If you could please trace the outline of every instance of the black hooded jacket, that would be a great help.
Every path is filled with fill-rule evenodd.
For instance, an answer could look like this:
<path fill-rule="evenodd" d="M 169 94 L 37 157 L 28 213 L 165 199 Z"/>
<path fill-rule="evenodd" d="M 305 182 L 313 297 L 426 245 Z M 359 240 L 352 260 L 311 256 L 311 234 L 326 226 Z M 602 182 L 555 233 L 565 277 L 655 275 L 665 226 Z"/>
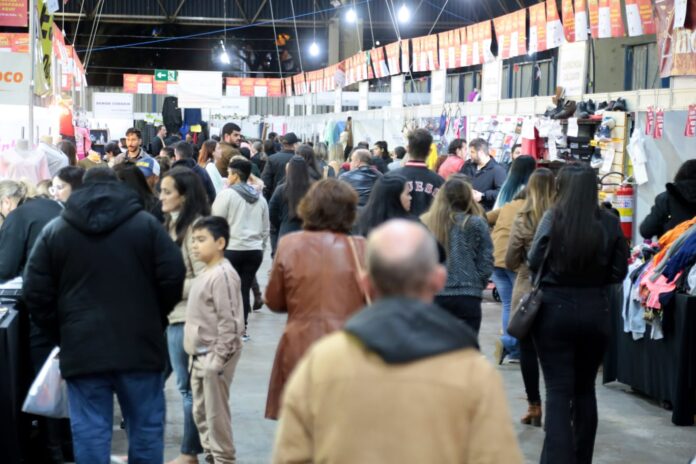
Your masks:
<path fill-rule="evenodd" d="M 682 222 L 692 219 L 696 214 L 696 180 L 685 180 L 666 184 L 666 191 L 657 195 L 655 202 L 649 214 L 643 221 L 640 226 L 640 233 L 643 238 L 649 239 L 655 236 L 659 237 Z"/>
<path fill-rule="evenodd" d="M 23 297 L 30 316 L 37 326 L 57 336 L 61 350 L 60 363 L 62 375 L 66 378 L 82 375 L 125 370 L 163 371 L 166 352 L 163 335 L 167 315 L 181 298 L 186 270 L 180 250 L 153 216 L 143 210 L 136 194 L 128 187 L 116 182 L 87 183 L 74 192 L 69 199 L 64 212 L 45 227 L 37 240 L 26 267 L 24 276 Z"/>
<path fill-rule="evenodd" d="M 381 357 L 386 363 L 393 364 L 407 363 L 467 348 L 479 349 L 475 333 L 464 323 L 436 305 L 422 302 L 418 300 L 403 297 L 382 299 L 353 316 L 345 325 L 344 330 L 356 337 L 369 349 Z"/>

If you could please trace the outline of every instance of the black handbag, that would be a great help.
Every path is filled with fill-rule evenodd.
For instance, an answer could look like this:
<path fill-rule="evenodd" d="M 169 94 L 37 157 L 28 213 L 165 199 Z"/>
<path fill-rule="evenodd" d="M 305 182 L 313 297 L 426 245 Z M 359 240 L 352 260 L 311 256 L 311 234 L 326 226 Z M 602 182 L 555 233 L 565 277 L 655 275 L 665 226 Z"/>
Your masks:
<path fill-rule="evenodd" d="M 518 309 L 510 320 L 507 329 L 508 334 L 518 339 L 523 339 L 528 336 L 542 303 L 543 293 L 540 285 L 550 248 L 550 243 L 547 243 L 547 247 L 538 273 L 535 276 L 532 291 L 524 295 L 521 300 Z"/>

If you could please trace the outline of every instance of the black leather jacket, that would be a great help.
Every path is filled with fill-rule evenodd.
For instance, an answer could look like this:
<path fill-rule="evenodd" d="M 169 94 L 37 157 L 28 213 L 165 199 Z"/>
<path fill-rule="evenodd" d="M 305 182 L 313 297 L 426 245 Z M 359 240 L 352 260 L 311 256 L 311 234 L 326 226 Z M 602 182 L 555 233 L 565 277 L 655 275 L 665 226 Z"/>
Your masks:
<path fill-rule="evenodd" d="M 363 166 L 345 173 L 340 176 L 339 179 L 348 183 L 355 189 L 359 196 L 359 201 L 358 206 L 364 206 L 368 203 L 369 196 L 375 183 L 382 177 L 382 174 L 376 170 L 368 166 Z"/>

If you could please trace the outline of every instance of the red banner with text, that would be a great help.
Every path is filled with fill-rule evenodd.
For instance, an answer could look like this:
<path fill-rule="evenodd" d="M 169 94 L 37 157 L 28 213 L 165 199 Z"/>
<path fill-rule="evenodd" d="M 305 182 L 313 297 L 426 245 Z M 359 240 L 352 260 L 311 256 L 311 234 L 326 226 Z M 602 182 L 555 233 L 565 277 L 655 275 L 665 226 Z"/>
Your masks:
<path fill-rule="evenodd" d="M 632 37 L 648 34 L 656 34 L 656 23 L 654 19 L 651 0 L 626 0 L 626 20 L 628 28 L 628 34 Z"/>
<path fill-rule="evenodd" d="M 544 3 L 540 3 L 529 7 L 530 26 L 529 29 L 529 54 L 545 51 L 547 49 L 546 44 L 546 8 Z"/>
<path fill-rule="evenodd" d="M 498 45 L 498 56 L 504 59 L 510 58 L 526 54 L 526 9 L 523 9 L 494 19 L 494 23 Z"/>
<path fill-rule="evenodd" d="M 27 0 L 0 0 L 0 26 L 17 27 L 27 27 L 28 23 L 28 4 Z"/>
<path fill-rule="evenodd" d="M 573 0 L 562 0 L 562 16 L 564 32 L 565 40 L 568 42 L 573 42 L 576 40 L 575 21 L 575 13 L 573 7 Z"/>

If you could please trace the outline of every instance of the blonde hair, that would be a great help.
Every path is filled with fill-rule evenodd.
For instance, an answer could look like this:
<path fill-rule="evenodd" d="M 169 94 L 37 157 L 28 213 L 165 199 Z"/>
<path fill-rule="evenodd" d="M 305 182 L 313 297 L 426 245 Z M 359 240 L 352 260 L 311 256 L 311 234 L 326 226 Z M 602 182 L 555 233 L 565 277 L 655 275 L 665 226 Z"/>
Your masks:
<path fill-rule="evenodd" d="M 544 213 L 553 206 L 555 199 L 555 179 L 552 171 L 546 168 L 539 168 L 534 171 L 530 177 L 526 189 L 526 199 L 519 213 L 529 222 L 533 229 L 536 229 Z"/>
<path fill-rule="evenodd" d="M 421 219 L 423 223 L 433 234 L 436 240 L 444 247 L 446 251 L 449 250 L 449 236 L 452 226 L 456 224 L 455 214 L 462 213 L 477 216 L 483 216 L 484 212 L 480 205 L 474 200 L 473 189 L 465 176 L 460 174 L 453 174 L 445 183 L 438 192 L 428 212 L 422 215 Z"/>
<path fill-rule="evenodd" d="M 331 162 L 335 162 L 341 164 L 345 161 L 344 150 L 341 144 L 335 144 L 330 147 L 329 151 L 328 160 Z"/>
<path fill-rule="evenodd" d="M 27 198 L 33 198 L 36 194 L 35 188 L 25 181 L 3 180 L 0 183 L 0 199 L 9 198 L 16 199 L 18 204 Z"/>

